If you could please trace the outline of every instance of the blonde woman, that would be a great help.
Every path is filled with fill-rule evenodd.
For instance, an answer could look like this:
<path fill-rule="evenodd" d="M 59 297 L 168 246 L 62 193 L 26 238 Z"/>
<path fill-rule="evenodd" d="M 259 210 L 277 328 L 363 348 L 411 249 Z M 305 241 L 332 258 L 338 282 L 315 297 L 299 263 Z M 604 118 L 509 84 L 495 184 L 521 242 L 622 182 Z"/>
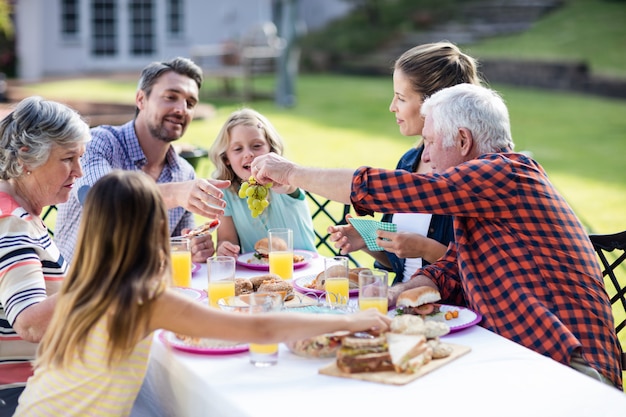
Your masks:
<path fill-rule="evenodd" d="M 214 179 L 231 181 L 231 185 L 224 193 L 224 199 L 227 203 L 220 227 L 217 233 L 217 255 L 237 256 L 241 253 L 254 252 L 254 245 L 259 239 L 267 237 L 269 228 L 289 228 L 293 230 L 294 248 L 304 250 L 315 251 L 315 236 L 309 208 L 303 191 L 296 187 L 274 187 L 270 189 L 267 198 L 270 204 L 257 218 L 252 217 L 246 199 L 239 198 L 238 191 L 242 182 L 248 180 L 251 175 L 250 165 L 254 157 L 272 152 L 282 155 L 284 148 L 283 140 L 268 119 L 253 109 L 244 108 L 232 113 L 224 124 L 209 152 L 210 159 L 216 168 L 213 175 Z"/>
<path fill-rule="evenodd" d="M 88 193 L 81 222 L 76 256 L 59 294 L 56 308 L 49 326 L 40 345 L 34 373 L 20 398 L 15 416 L 51 415 L 64 416 L 124 416 L 129 414 L 145 375 L 154 330 L 163 329 L 193 337 L 206 337 L 241 342 L 272 343 L 299 339 L 339 330 L 360 331 L 374 328 L 383 331 L 387 329 L 391 319 L 372 310 L 349 315 L 316 315 L 280 313 L 249 315 L 220 311 L 193 300 L 170 289 L 171 271 L 167 209 L 156 184 L 148 175 L 135 171 L 113 171 L 100 179 Z"/>

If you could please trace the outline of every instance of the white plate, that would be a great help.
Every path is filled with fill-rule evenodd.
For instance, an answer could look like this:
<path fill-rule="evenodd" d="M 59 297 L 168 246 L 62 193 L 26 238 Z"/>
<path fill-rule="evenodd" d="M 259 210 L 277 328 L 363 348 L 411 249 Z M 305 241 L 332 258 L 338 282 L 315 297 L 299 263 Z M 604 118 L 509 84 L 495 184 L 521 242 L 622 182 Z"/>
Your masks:
<path fill-rule="evenodd" d="M 443 312 L 451 311 L 455 310 L 459 312 L 458 317 L 448 320 L 443 320 L 450 328 L 450 332 L 458 331 L 472 326 L 478 324 L 482 320 L 482 316 L 474 311 L 464 307 L 450 305 L 440 304 L 440 310 Z M 396 308 L 389 310 L 388 315 L 392 317 L 396 316 Z"/>
<path fill-rule="evenodd" d="M 240 266 L 245 267 L 249 269 L 258 270 L 269 271 L 269 266 L 268 261 L 259 259 L 254 256 L 255 252 L 250 252 L 239 255 L 236 262 Z M 294 263 L 294 269 L 301 268 L 305 266 L 314 258 L 318 256 L 318 254 L 314 252 L 302 250 L 294 250 L 294 253 L 301 256 L 305 259 L 301 262 Z"/>
<path fill-rule="evenodd" d="M 204 291 L 192 288 L 184 287 L 180 287 L 176 286 L 178 287 L 172 287 L 172 288 L 180 293 L 189 297 L 195 300 L 202 300 L 207 298 L 207 294 Z"/>
<path fill-rule="evenodd" d="M 313 288 L 309 288 L 305 285 L 311 284 L 316 277 L 316 275 L 308 275 L 295 279 L 293 282 L 293 286 L 295 290 L 299 292 L 304 294 L 311 293 L 317 295 L 317 296 L 326 294 L 326 291 L 320 290 Z M 356 289 L 349 289 L 349 297 L 358 296 L 358 288 Z"/>

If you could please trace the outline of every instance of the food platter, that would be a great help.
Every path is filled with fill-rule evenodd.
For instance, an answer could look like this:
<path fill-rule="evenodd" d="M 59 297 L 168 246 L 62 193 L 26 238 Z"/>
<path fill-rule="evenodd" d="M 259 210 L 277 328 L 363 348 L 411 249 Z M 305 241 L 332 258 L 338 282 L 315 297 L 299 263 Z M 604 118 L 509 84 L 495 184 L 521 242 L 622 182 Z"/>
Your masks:
<path fill-rule="evenodd" d="M 295 290 L 301 293 L 308 294 L 315 294 L 316 296 L 325 295 L 325 291 L 313 288 L 309 288 L 305 285 L 311 284 L 316 277 L 316 275 L 309 275 L 298 278 L 293 281 L 293 286 Z M 349 297 L 358 296 L 358 288 L 356 289 L 349 289 Z"/>
<path fill-rule="evenodd" d="M 167 346 L 169 346 L 177 350 L 189 353 L 209 355 L 223 355 L 234 354 L 248 351 L 249 348 L 247 344 L 236 344 L 215 339 L 201 339 L 199 343 L 190 344 L 180 339 L 173 333 L 169 331 L 161 330 L 158 336 L 159 340 Z"/>
<path fill-rule="evenodd" d="M 450 333 L 459 331 L 477 324 L 482 320 L 482 316 L 470 309 L 463 307 L 450 305 L 440 304 L 440 309 L 442 312 L 453 311 L 458 311 L 458 316 L 459 317 L 444 321 L 450 328 Z M 388 315 L 392 317 L 396 316 L 396 309 L 391 309 L 388 314 Z"/>
<path fill-rule="evenodd" d="M 255 257 L 255 252 L 248 252 L 238 256 L 236 263 L 238 265 L 252 270 L 269 271 L 269 265 L 266 260 L 261 260 Z M 304 260 L 300 262 L 294 263 L 294 269 L 302 268 L 307 265 L 314 258 L 318 256 L 317 253 L 309 251 L 303 250 L 294 250 L 294 254 L 302 256 Z"/>

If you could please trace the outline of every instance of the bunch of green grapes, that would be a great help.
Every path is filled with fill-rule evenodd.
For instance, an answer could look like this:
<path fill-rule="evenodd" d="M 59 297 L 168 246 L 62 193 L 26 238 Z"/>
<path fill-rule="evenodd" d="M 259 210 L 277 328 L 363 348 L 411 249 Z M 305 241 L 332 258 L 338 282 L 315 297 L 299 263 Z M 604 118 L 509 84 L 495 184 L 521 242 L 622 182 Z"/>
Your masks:
<path fill-rule="evenodd" d="M 268 207 L 269 203 L 268 198 L 269 190 L 272 186 L 272 183 L 268 183 L 264 185 L 258 184 L 255 178 L 251 176 L 248 181 L 242 182 L 238 194 L 239 198 L 247 198 L 248 206 L 251 212 L 252 217 L 256 218 Z"/>

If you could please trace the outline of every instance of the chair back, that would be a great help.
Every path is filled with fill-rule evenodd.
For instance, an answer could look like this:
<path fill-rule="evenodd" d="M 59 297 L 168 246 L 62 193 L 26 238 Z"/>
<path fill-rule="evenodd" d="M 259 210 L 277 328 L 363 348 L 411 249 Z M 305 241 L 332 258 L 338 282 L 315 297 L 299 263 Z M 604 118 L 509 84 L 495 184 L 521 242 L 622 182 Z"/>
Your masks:
<path fill-rule="evenodd" d="M 53 224 L 56 219 L 55 215 L 58 209 L 55 205 L 52 205 L 45 207 L 44 213 L 41 218 L 42 218 L 48 229 L 48 232 L 53 239 L 54 237 L 54 233 L 52 224 Z"/>
<path fill-rule="evenodd" d="M 346 224 L 345 216 L 350 212 L 351 206 L 331 201 L 310 193 L 306 190 L 305 194 L 310 202 L 313 209 L 311 214 L 315 226 L 315 219 L 320 215 L 327 218 L 332 224 L 337 225 Z M 324 247 L 334 255 L 340 255 L 340 250 L 336 248 L 328 241 L 330 235 L 326 230 L 329 224 L 325 222 L 322 230 L 313 229 L 317 239 L 316 248 Z M 347 256 L 352 264 L 356 267 L 360 267 L 360 263 L 349 254 Z"/>
<path fill-rule="evenodd" d="M 592 233 L 589 237 L 600 260 L 603 269 L 602 273 L 605 278 L 605 284 L 609 293 L 614 315 L 617 336 L 620 341 L 621 347 L 621 340 L 626 340 L 626 262 L 626 231 L 618 233 L 601 235 Z M 626 370 L 626 354 L 622 347 L 621 362 L 622 370 Z M 622 271 L 621 280 L 617 276 L 617 271 Z"/>

